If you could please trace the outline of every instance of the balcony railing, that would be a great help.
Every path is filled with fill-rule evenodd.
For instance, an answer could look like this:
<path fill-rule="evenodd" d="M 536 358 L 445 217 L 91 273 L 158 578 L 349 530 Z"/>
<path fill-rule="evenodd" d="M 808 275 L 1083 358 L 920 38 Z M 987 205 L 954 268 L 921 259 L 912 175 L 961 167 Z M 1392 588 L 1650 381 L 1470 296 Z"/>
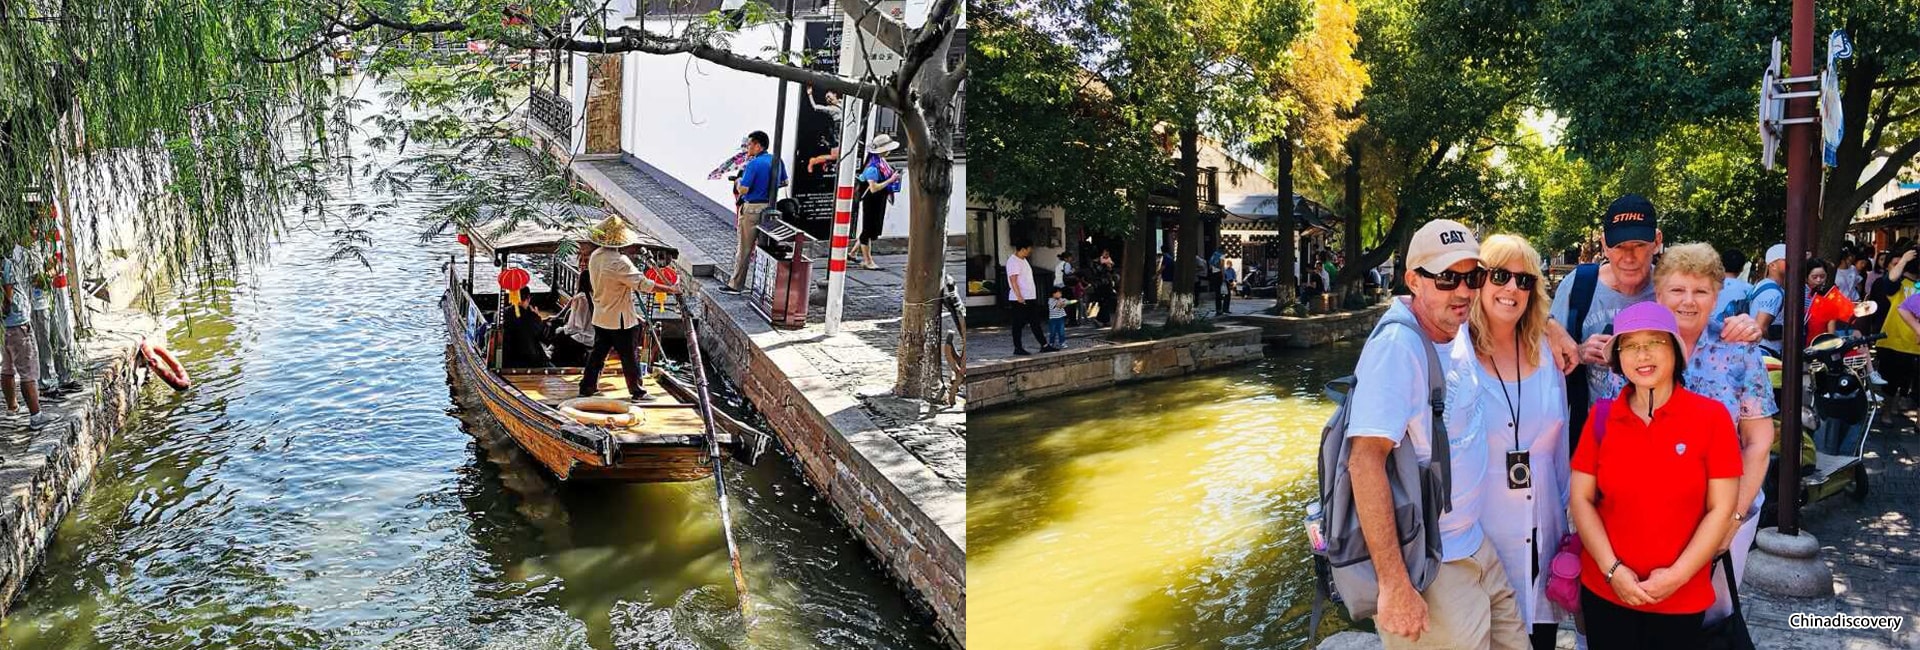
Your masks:
<path fill-rule="evenodd" d="M 570 103 L 564 98 L 550 91 L 538 88 L 533 88 L 529 100 L 529 115 L 552 134 L 565 138 L 571 138 L 572 116 Z"/>

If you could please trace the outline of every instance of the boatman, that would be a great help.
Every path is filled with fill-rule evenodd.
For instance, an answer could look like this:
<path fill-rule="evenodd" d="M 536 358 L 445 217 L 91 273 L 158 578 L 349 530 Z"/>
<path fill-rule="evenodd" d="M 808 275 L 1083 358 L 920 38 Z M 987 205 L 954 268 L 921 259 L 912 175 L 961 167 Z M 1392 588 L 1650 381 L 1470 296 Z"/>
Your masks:
<path fill-rule="evenodd" d="M 579 393 L 584 398 L 597 394 L 599 376 L 609 349 L 618 352 L 631 401 L 647 400 L 635 347 L 635 340 L 644 321 L 635 305 L 634 293 L 648 294 L 660 292 L 678 294 L 681 290 L 678 284 L 660 284 L 646 277 L 629 258 L 640 251 L 637 235 L 620 215 L 612 215 L 590 229 L 587 238 L 599 248 L 589 256 L 587 271 L 592 292 L 594 343 L 588 358 Z"/>

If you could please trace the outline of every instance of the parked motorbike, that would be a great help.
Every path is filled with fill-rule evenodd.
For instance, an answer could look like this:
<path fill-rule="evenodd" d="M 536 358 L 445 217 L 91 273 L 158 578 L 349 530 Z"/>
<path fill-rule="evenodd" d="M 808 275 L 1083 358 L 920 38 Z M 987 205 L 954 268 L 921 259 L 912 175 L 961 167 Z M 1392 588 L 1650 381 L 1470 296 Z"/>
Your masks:
<path fill-rule="evenodd" d="M 1855 334 L 1844 336 L 1821 334 L 1803 352 L 1807 367 L 1801 386 L 1803 407 L 1799 423 L 1803 430 L 1799 467 L 1800 485 L 1798 505 L 1804 507 L 1844 492 L 1857 501 L 1867 498 L 1870 487 L 1863 460 L 1866 443 L 1884 401 L 1880 386 L 1871 369 L 1871 343 L 1886 337 L 1882 334 Z M 1776 503 L 1777 479 L 1780 437 L 1776 440 L 1764 488 L 1769 504 Z M 1761 527 L 1775 525 L 1777 509 L 1769 506 L 1761 514 Z M 1782 388 L 1781 372 L 1771 372 L 1777 396 Z M 1768 370 L 1777 370 L 1779 361 L 1768 357 Z M 1862 303 L 1862 310 L 1871 315 L 1874 303 Z M 1782 427 L 1787 418 L 1781 413 Z"/>

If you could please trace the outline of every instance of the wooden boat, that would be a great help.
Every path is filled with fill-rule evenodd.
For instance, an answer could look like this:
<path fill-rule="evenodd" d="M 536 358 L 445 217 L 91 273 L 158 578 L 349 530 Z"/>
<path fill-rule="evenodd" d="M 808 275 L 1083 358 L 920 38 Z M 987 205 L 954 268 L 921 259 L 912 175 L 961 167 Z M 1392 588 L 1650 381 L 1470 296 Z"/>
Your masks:
<path fill-rule="evenodd" d="M 578 271 L 569 262 L 579 228 L 523 226 L 505 231 L 484 227 L 466 228 L 468 258 L 463 265 L 455 252 L 444 266 L 445 291 L 442 306 L 451 341 L 457 380 L 470 390 L 521 447 L 560 480 L 575 481 L 669 482 L 699 480 L 712 475 L 723 452 L 750 463 L 766 448 L 767 435 L 707 405 L 702 387 L 676 377 L 651 362 L 643 384 L 654 400 L 635 404 L 639 417 L 629 426 L 597 426 L 581 423 L 560 410 L 561 403 L 577 395 L 585 367 L 502 368 L 500 321 L 505 307 L 498 281 L 499 271 L 508 267 L 529 269 L 528 291 L 537 299 L 543 294 L 566 293 L 577 284 Z M 663 320 L 677 320 L 684 332 L 696 327 L 686 313 L 648 309 L 649 333 L 643 363 L 663 359 L 659 326 Z M 599 379 L 599 397 L 625 400 L 629 397 L 618 358 L 610 358 Z M 671 259 L 678 252 L 656 240 L 644 241 L 643 268 Z M 689 336 L 689 347 L 698 360 L 698 338 Z M 704 373 L 696 373 L 695 382 L 704 382 Z"/>

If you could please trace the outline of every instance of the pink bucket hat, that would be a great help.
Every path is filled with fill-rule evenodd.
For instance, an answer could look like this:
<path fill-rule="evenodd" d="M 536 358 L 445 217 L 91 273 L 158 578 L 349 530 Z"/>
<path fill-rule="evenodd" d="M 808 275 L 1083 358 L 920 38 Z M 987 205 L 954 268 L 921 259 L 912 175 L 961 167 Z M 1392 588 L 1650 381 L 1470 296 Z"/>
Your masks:
<path fill-rule="evenodd" d="M 1632 305 L 1617 313 L 1613 321 L 1613 338 L 1609 346 L 1609 353 L 1615 373 L 1620 373 L 1618 347 L 1622 337 L 1633 332 L 1656 331 L 1668 333 L 1674 347 L 1676 366 L 1674 372 L 1677 381 L 1685 375 L 1685 360 L 1679 348 L 1680 336 L 1676 318 L 1670 310 L 1657 302 L 1649 301 Z"/>

